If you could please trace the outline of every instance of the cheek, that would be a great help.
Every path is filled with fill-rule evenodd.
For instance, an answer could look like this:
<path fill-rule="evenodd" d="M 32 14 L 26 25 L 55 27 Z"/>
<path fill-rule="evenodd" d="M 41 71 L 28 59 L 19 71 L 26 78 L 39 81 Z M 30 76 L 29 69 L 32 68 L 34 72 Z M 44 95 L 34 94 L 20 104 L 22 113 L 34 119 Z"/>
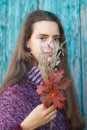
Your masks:
<path fill-rule="evenodd" d="M 39 59 L 40 48 L 38 44 L 33 44 L 31 48 L 32 53 L 36 59 Z"/>

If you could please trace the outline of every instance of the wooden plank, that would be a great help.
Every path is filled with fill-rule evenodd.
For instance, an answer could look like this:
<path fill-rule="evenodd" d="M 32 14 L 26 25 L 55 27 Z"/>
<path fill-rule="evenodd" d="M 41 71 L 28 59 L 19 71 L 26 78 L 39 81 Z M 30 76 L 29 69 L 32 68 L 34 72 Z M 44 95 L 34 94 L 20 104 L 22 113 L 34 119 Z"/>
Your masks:
<path fill-rule="evenodd" d="M 87 1 L 85 0 L 84 1 L 84 2 L 81 0 L 81 41 L 82 45 L 81 43 L 82 53 L 82 78 L 83 92 L 83 112 L 84 118 L 86 122 L 86 126 L 87 124 L 87 100 L 86 102 L 87 98 Z M 87 127 L 84 129 L 87 130 Z"/>

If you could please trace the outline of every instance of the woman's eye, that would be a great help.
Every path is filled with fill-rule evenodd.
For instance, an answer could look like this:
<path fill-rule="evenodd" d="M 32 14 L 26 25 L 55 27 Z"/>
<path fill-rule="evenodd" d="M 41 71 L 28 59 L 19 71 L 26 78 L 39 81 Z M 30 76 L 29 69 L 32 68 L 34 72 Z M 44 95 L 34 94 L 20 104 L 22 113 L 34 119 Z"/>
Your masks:
<path fill-rule="evenodd" d="M 47 39 L 44 37 L 40 37 L 41 40 L 44 41 Z"/>
<path fill-rule="evenodd" d="M 54 38 L 54 41 L 60 41 L 60 38 L 56 37 L 58 38 Z"/>
<path fill-rule="evenodd" d="M 56 38 L 55 38 L 52 40 L 56 43 L 60 43 L 60 38 L 58 37 Z"/>

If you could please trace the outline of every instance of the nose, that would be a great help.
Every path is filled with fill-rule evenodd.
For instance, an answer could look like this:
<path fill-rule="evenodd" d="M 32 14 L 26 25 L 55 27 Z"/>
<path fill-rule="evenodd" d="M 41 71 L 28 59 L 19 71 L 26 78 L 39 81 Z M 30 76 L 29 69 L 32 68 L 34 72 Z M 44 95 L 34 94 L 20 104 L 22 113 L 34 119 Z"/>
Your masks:
<path fill-rule="evenodd" d="M 50 42 L 47 42 L 47 46 L 50 47 Z"/>
<path fill-rule="evenodd" d="M 54 48 L 54 45 L 52 40 L 51 40 L 47 42 L 47 47 L 52 48 L 50 49 Z"/>

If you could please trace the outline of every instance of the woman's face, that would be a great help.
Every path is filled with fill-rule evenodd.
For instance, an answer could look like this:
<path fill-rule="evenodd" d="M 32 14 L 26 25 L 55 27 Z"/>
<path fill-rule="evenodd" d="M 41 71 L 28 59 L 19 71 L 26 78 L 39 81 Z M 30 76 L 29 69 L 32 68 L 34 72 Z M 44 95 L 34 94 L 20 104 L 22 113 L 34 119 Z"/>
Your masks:
<path fill-rule="evenodd" d="M 56 22 L 48 21 L 39 21 L 41 22 L 37 22 L 33 24 L 33 31 L 31 37 L 28 41 L 27 44 L 27 48 L 30 48 L 33 55 L 38 61 L 39 57 L 41 46 L 43 47 L 43 51 L 45 56 L 48 58 L 52 56 L 52 51 L 51 51 L 54 47 L 58 47 L 59 43 L 60 35 L 59 28 Z"/>

